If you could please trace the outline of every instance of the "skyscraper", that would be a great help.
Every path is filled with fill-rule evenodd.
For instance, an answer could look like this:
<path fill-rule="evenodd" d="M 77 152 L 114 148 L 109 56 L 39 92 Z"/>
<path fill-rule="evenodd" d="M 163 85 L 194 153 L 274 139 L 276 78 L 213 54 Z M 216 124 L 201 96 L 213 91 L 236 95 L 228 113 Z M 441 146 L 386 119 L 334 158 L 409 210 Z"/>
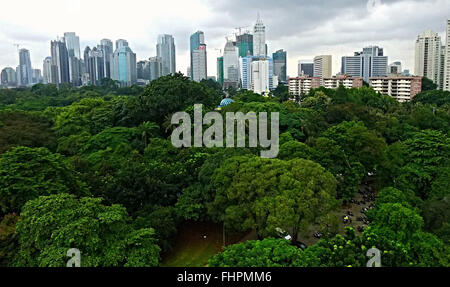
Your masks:
<path fill-rule="evenodd" d="M 321 56 L 316 56 L 314 59 L 314 77 L 318 77 L 322 79 L 323 81 L 323 78 L 328 78 L 332 76 L 332 56 L 330 55 L 319 55 Z"/>
<path fill-rule="evenodd" d="M 70 78 L 69 67 L 69 60 L 67 48 L 63 38 L 62 40 L 51 41 L 51 73 L 52 83 L 59 85 L 65 83 L 69 83 Z"/>
<path fill-rule="evenodd" d="M 252 79 L 251 77 L 252 88 L 253 92 L 260 94 L 267 93 L 271 88 L 270 89 L 269 61 L 265 59 L 258 59 L 260 60 L 256 60 L 251 63 L 251 67 Z"/>
<path fill-rule="evenodd" d="M 223 60 L 223 64 L 224 84 L 225 88 L 229 87 L 233 87 L 237 88 L 239 84 L 239 65 L 238 50 L 233 41 L 229 40 L 228 39 L 224 49 Z"/>
<path fill-rule="evenodd" d="M 248 33 L 243 33 L 245 34 L 237 35 L 236 38 L 236 42 L 239 52 L 239 57 L 241 57 L 252 56 L 254 48 L 253 47 L 253 35 L 252 35 Z"/>
<path fill-rule="evenodd" d="M 254 56 L 264 57 L 267 55 L 265 39 L 265 27 L 260 17 L 259 12 L 258 14 L 256 24 L 254 25 L 253 46 L 253 52 Z"/>
<path fill-rule="evenodd" d="M 436 33 L 430 30 L 426 30 L 426 31 L 418 36 L 415 43 L 415 68 L 414 72 L 416 76 L 426 77 L 431 80 L 436 84 L 442 89 L 441 84 L 442 71 L 441 67 L 442 45 L 441 38 L 438 33 Z"/>
<path fill-rule="evenodd" d="M 364 47 L 362 52 L 355 52 L 353 56 L 346 56 L 342 57 L 341 73 L 349 75 L 355 77 L 362 77 L 364 81 L 368 82 L 370 77 L 378 77 L 387 75 L 388 61 L 388 57 L 383 55 L 384 51 L 381 47 L 375 46 Z"/>
<path fill-rule="evenodd" d="M 122 48 L 123 47 L 127 47 L 129 46 L 128 41 L 127 41 L 123 39 L 120 39 L 116 40 L 116 49 Z"/>
<path fill-rule="evenodd" d="M 113 45 L 112 41 L 108 39 L 103 39 L 100 41 L 100 45 L 97 46 L 98 49 L 102 51 L 103 57 L 104 72 L 103 73 L 105 78 L 111 78 L 112 71 L 111 70 L 111 65 L 113 53 L 114 52 Z"/>
<path fill-rule="evenodd" d="M 446 39 L 444 57 L 444 75 L 443 86 L 443 90 L 448 91 L 450 91 L 450 19 L 448 19 L 446 25 Z"/>
<path fill-rule="evenodd" d="M 46 57 L 43 61 L 43 83 L 46 84 L 52 83 L 51 82 L 51 57 Z"/>
<path fill-rule="evenodd" d="M 160 57 L 154 56 L 156 57 L 150 57 L 149 59 L 150 77 L 150 81 L 152 81 L 158 79 L 160 76 L 161 78 L 162 70 L 162 62 Z"/>
<path fill-rule="evenodd" d="M 223 56 L 217 58 L 217 77 L 218 81 L 222 86 L 224 82 L 224 71 L 223 60 L 224 60 Z"/>
<path fill-rule="evenodd" d="M 199 82 L 204 79 L 207 79 L 207 58 L 206 45 L 204 44 L 200 44 L 199 48 L 193 51 L 192 54 L 191 78 L 191 79 L 197 82 Z"/>
<path fill-rule="evenodd" d="M 281 82 L 286 82 L 287 80 L 287 52 L 282 49 L 273 53 L 273 73 L 278 77 L 278 81 Z"/>
<path fill-rule="evenodd" d="M 309 60 L 300 60 L 298 63 L 298 76 L 308 76 L 313 77 L 314 75 L 314 64 L 312 60 L 308 61 Z"/>
<path fill-rule="evenodd" d="M 137 79 L 146 80 L 150 81 L 150 66 L 149 61 L 145 60 L 137 62 Z"/>
<path fill-rule="evenodd" d="M 156 49 L 157 51 L 157 56 L 161 59 L 162 65 L 162 71 L 161 75 L 164 76 L 170 74 L 176 74 L 176 64 L 175 49 L 174 38 L 170 35 L 165 34 L 158 36 L 158 41 Z"/>
<path fill-rule="evenodd" d="M 81 83 L 81 58 L 79 38 L 74 32 L 66 32 L 63 39 L 66 44 L 67 51 L 68 55 L 69 71 L 69 82 L 78 87 Z"/>
<path fill-rule="evenodd" d="M 9 67 L 5 67 L 1 72 L 0 76 L 1 80 L 0 84 L 7 87 L 11 86 L 15 86 L 17 85 L 16 72 L 13 68 Z"/>
<path fill-rule="evenodd" d="M 206 46 L 204 38 L 204 34 L 202 31 L 198 31 L 190 36 L 190 56 L 191 60 L 190 71 L 190 78 L 193 80 L 198 82 L 202 80 L 207 78 L 207 61 Z"/>
<path fill-rule="evenodd" d="M 401 62 L 397 61 L 392 63 L 388 66 L 388 74 L 394 75 L 397 74 L 402 74 L 402 66 Z"/>
<path fill-rule="evenodd" d="M 103 55 L 103 51 L 94 47 L 91 51 L 89 48 L 88 57 L 88 65 L 86 66 L 86 70 L 89 75 L 90 84 L 95 85 L 99 85 L 101 80 L 105 77 L 104 70 L 104 64 L 103 59 L 104 59 Z"/>
<path fill-rule="evenodd" d="M 79 59 L 81 59 L 80 47 L 80 43 L 79 38 L 74 32 L 68 32 L 64 33 L 64 41 L 65 41 L 69 56 L 73 56 Z"/>
<path fill-rule="evenodd" d="M 120 44 L 115 46 L 119 47 L 115 51 L 113 55 L 113 80 L 119 81 L 121 86 L 130 86 L 136 83 L 137 78 L 136 55 L 130 48 L 127 42 L 123 40 Z"/>
<path fill-rule="evenodd" d="M 240 57 L 239 60 L 240 73 L 241 81 L 241 88 L 247 90 L 251 90 L 252 88 L 252 66 L 253 56 L 247 56 L 245 57 Z"/>
<path fill-rule="evenodd" d="M 19 52 L 19 64 L 17 72 L 17 81 L 20 86 L 27 86 L 32 84 L 32 69 L 29 50 L 25 49 L 20 49 Z"/>

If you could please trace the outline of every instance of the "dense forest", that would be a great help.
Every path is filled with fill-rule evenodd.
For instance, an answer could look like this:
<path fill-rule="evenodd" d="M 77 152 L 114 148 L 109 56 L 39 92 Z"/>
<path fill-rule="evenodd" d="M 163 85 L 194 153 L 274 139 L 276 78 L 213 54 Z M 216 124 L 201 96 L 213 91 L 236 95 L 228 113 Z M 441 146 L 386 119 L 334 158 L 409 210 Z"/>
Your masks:
<path fill-rule="evenodd" d="M 172 114 L 179 111 L 193 112 L 193 104 L 202 103 L 204 113 L 215 110 L 225 95 L 219 84 L 210 80 L 197 83 L 179 74 L 159 78 L 145 87 L 119 88 L 114 81 L 104 79 L 100 85 L 77 88 L 39 84 L 29 88 L 0 90 L 0 266 L 66 266 L 68 248 L 78 248 L 82 255 L 81 266 L 160 266 L 162 255 L 172 250 L 180 228 L 187 222 L 216 222 L 231 232 L 255 231 L 257 239 L 229 245 L 208 260 L 208 266 L 366 266 L 366 251 L 373 247 L 380 249 L 382 266 L 450 266 L 450 93 L 431 89 L 423 91 L 408 103 L 400 103 L 367 87 L 356 89 L 314 89 L 299 101 L 291 101 L 286 86 L 279 86 L 268 98 L 249 91 L 226 91 L 234 101 L 219 112 L 280 112 L 280 149 L 277 159 L 264 159 L 259 156 L 260 148 L 175 148 L 170 141 Z M 368 188 L 375 194 L 373 204 L 365 213 L 366 226 L 360 230 L 350 227 L 340 230 L 341 210 L 353 203 Z M 312 226 L 321 232 L 320 240 L 305 248 L 297 247 L 298 237 Z M 278 236 L 279 227 L 290 232 L 291 242 Z"/>

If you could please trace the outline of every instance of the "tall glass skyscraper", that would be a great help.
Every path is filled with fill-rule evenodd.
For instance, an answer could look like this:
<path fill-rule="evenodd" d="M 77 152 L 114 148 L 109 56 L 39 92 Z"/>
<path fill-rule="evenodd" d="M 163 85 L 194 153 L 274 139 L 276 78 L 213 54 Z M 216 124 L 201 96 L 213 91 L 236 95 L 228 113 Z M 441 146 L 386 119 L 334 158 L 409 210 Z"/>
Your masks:
<path fill-rule="evenodd" d="M 136 83 L 137 77 L 136 54 L 131 50 L 126 41 L 124 42 L 122 41 L 117 47 L 117 48 L 113 55 L 113 80 L 119 81 L 121 86 L 130 86 Z"/>
<path fill-rule="evenodd" d="M 265 39 L 265 27 L 258 13 L 258 15 L 256 23 L 254 27 L 253 44 L 253 55 L 256 56 L 260 57 L 264 57 L 267 55 Z"/>
<path fill-rule="evenodd" d="M 190 68 L 190 79 L 196 81 L 200 81 L 207 78 L 207 59 L 206 46 L 204 38 L 204 34 L 202 31 L 198 31 L 190 36 L 190 57 L 191 61 Z"/>
<path fill-rule="evenodd" d="M 102 51 L 103 59 L 103 70 L 104 77 L 109 78 L 113 77 L 112 76 L 112 59 L 114 50 L 112 41 L 108 39 L 103 39 L 100 41 L 100 45 L 97 46 L 98 49 Z"/>
<path fill-rule="evenodd" d="M 273 53 L 273 71 L 274 75 L 278 76 L 278 80 L 281 82 L 286 82 L 287 80 L 287 52 L 282 49 Z"/>
<path fill-rule="evenodd" d="M 52 83 L 59 85 L 65 83 L 70 83 L 69 60 L 68 53 L 66 43 L 62 40 L 57 40 L 55 41 L 51 41 L 51 73 Z"/>
<path fill-rule="evenodd" d="M 27 86 L 32 84 L 32 69 L 29 50 L 25 49 L 20 49 L 19 52 L 19 64 L 17 72 L 18 73 L 17 78 L 18 84 L 21 86 Z"/>
<path fill-rule="evenodd" d="M 174 39 L 172 35 L 163 34 L 158 36 L 158 40 L 156 49 L 157 51 L 157 56 L 161 59 L 162 65 L 162 71 L 161 75 L 164 76 L 170 74 L 176 74 L 176 67 L 175 48 Z"/>

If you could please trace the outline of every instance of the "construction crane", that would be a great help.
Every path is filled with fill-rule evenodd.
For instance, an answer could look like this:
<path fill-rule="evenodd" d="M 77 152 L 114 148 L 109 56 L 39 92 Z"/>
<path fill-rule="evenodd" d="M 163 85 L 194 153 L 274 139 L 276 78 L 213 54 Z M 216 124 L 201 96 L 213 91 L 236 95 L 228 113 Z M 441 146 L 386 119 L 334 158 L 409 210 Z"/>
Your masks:
<path fill-rule="evenodd" d="M 234 29 L 239 31 L 239 33 L 237 33 L 239 34 L 235 33 L 236 35 L 242 35 L 242 29 L 247 28 L 252 26 L 239 26 L 241 27 L 237 27 Z M 245 30 L 244 33 L 249 33 L 249 30 Z"/>
<path fill-rule="evenodd" d="M 17 51 L 19 51 L 20 44 L 14 43 L 16 44 L 13 44 L 16 48 Z"/>

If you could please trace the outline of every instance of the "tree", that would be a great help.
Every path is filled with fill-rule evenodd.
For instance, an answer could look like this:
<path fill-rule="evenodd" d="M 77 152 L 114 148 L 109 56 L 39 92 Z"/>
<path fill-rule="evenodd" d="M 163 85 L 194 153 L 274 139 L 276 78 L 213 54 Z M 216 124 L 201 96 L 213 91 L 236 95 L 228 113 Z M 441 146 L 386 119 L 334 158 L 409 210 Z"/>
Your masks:
<path fill-rule="evenodd" d="M 422 80 L 422 90 L 423 92 L 426 91 L 436 90 L 438 86 L 433 81 L 426 77 L 423 77 Z"/>
<path fill-rule="evenodd" d="M 191 81 L 186 77 L 180 74 L 161 77 L 156 80 L 151 82 L 144 90 L 142 95 L 132 99 L 132 104 L 130 120 L 136 125 L 146 121 L 154 122 L 160 125 L 163 123 L 165 118 L 176 112 L 182 111 L 188 107 L 197 104 L 202 104 L 207 108 L 213 108 L 217 106 L 222 98 L 222 93 L 203 84 Z"/>
<path fill-rule="evenodd" d="M 87 193 L 85 185 L 79 179 L 76 172 L 67 164 L 61 156 L 57 154 L 53 154 L 45 148 L 37 148 L 17 147 L 1 155 L 0 160 L 0 213 L 20 212 L 23 205 L 28 201 L 42 195 L 47 195 L 61 193 L 70 193 L 80 195 Z"/>
<path fill-rule="evenodd" d="M 42 117 L 30 113 L 17 111 L 5 111 L 0 113 L 0 154 L 16 146 L 41 147 L 45 147 L 53 151 L 56 149 L 56 138 L 54 132 L 53 132 L 51 123 Z"/>
<path fill-rule="evenodd" d="M 403 190 L 410 189 L 415 191 L 416 195 L 424 199 L 428 198 L 431 192 L 432 184 L 442 171 L 440 170 L 449 166 L 450 150 L 450 140 L 446 135 L 441 132 L 432 130 L 426 130 L 412 134 L 409 139 L 404 142 L 405 148 L 403 162 L 401 168 L 398 172 L 399 174 L 396 180 L 398 188 Z M 440 184 L 444 184 L 447 180 L 444 179 Z"/>
<path fill-rule="evenodd" d="M 81 266 L 86 267 L 105 266 L 145 266 L 149 267 L 158 265 L 160 248 L 155 244 L 155 234 L 152 228 L 140 229 L 134 229 L 130 223 L 130 219 L 125 209 L 118 205 L 106 206 L 102 204 L 102 199 L 96 198 L 84 198 L 76 199 L 73 195 L 63 194 L 44 196 L 28 201 L 22 211 L 20 220 L 16 226 L 16 230 L 19 242 L 19 250 L 15 262 L 16 266 L 62 267 L 66 265 L 68 248 L 78 248 L 81 253 Z"/>
<path fill-rule="evenodd" d="M 207 262 L 210 267 L 288 267 L 299 266 L 302 252 L 301 249 L 289 244 L 289 240 L 268 238 L 261 241 L 251 240 L 226 247 L 223 252 L 214 256 Z"/>
<path fill-rule="evenodd" d="M 17 236 L 15 232 L 15 226 L 20 217 L 16 214 L 6 214 L 0 222 L 0 267 L 6 267 L 11 265 L 16 254 L 18 250 Z"/>
<path fill-rule="evenodd" d="M 316 221 L 319 217 L 324 216 L 336 206 L 337 202 L 335 198 L 336 182 L 332 175 L 324 170 L 321 166 L 308 160 L 300 159 L 290 161 L 272 160 L 243 156 L 229 159 L 213 174 L 212 185 L 216 192 L 214 200 L 208 208 L 210 215 L 220 221 L 224 221 L 227 226 L 240 230 L 255 229 L 260 237 L 273 235 L 277 227 L 293 230 L 293 240 L 296 241 L 298 231 L 305 228 L 310 224 Z"/>

